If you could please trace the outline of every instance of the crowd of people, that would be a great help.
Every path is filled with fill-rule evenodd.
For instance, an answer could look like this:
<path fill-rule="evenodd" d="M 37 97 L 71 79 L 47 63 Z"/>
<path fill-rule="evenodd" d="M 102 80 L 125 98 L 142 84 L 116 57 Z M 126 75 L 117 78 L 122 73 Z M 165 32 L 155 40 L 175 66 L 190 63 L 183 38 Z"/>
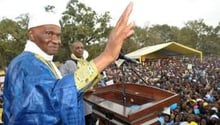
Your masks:
<path fill-rule="evenodd" d="M 116 84 L 121 82 L 147 85 L 154 86 L 180 94 L 180 101 L 170 106 L 170 113 L 162 113 L 158 118 L 161 124 L 170 125 L 178 125 L 184 123 L 192 125 L 200 124 L 203 125 L 219 125 L 220 91 L 220 60 L 217 58 L 208 58 L 203 60 L 191 59 L 167 59 L 147 60 L 140 64 L 129 64 L 125 63 L 121 66 L 109 65 L 116 60 L 126 39 L 130 37 L 134 32 L 134 23 L 129 21 L 129 17 L 132 11 L 133 3 L 131 2 L 127 6 L 109 35 L 105 48 L 101 54 L 90 61 L 82 61 L 82 65 L 78 66 L 81 60 L 77 60 L 77 70 L 69 72 L 66 76 L 60 71 L 53 61 L 53 57 L 57 53 L 61 43 L 61 28 L 59 20 L 51 15 L 38 12 L 39 15 L 32 15 L 29 21 L 27 34 L 29 39 L 26 42 L 23 52 L 16 56 L 10 63 L 7 68 L 4 78 L 4 88 L 1 94 L 3 101 L 3 116 L 4 124 L 8 125 L 21 124 L 39 124 L 46 125 L 51 124 L 82 125 L 86 125 L 85 118 L 87 115 L 84 111 L 83 94 L 95 85 L 100 78 L 101 71 L 106 76 L 104 81 L 112 80 Z"/>
<path fill-rule="evenodd" d="M 3 91 L 4 83 L 5 75 L 5 71 L 6 69 L 1 66 L 0 67 L 0 125 L 4 124 L 3 123 L 2 119 L 3 121 L 2 111 L 3 113 Z"/>
<path fill-rule="evenodd" d="M 147 60 L 139 64 L 124 63 L 120 66 L 113 64 L 105 69 L 105 75 L 106 73 L 105 81 L 113 80 L 114 84 L 125 82 L 126 83 L 141 84 L 151 86 L 155 86 L 179 94 L 180 98 L 179 102 L 171 105 L 169 113 L 164 113 L 162 112 L 158 119 L 162 124 L 169 125 L 179 125 L 183 124 L 198 125 L 220 125 L 220 112 L 219 114 L 220 108 L 220 58 L 208 57 L 210 58 L 205 58 L 201 61 L 200 59 L 196 58 L 182 58 L 180 59 L 176 58 Z"/>

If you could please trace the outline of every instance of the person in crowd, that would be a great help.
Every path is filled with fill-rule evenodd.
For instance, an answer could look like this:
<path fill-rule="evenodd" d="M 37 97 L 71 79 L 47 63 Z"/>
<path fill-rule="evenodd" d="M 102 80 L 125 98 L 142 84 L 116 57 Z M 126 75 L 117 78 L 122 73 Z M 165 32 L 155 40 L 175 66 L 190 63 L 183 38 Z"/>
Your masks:
<path fill-rule="evenodd" d="M 87 60 L 86 59 L 87 57 L 82 56 L 86 54 L 84 54 L 85 49 L 84 51 L 84 46 L 82 42 L 78 41 L 75 42 L 73 42 L 70 47 L 70 49 L 71 53 L 70 58 L 72 58 L 66 61 L 65 62 L 60 68 L 60 69 L 62 76 L 64 76 L 68 74 L 73 73 L 77 70 L 78 66 L 79 68 L 86 63 L 83 62 Z M 84 101 L 85 120 L 86 124 L 87 125 L 95 125 L 96 123 L 96 118 L 93 116 L 92 111 L 92 107 L 88 102 Z"/>
<path fill-rule="evenodd" d="M 85 59 L 83 56 L 83 54 L 85 50 L 84 51 L 84 46 L 82 42 L 76 41 L 77 42 L 73 42 L 70 46 L 71 56 L 70 54 L 70 59 L 66 60 L 62 66 L 61 65 L 59 69 L 61 73 L 64 76 L 75 71 L 77 68 L 78 61 L 80 63 L 86 60 Z"/>
<path fill-rule="evenodd" d="M 39 16 L 30 18 L 28 29 L 28 35 L 29 39 L 26 44 L 24 51 L 12 60 L 9 65 L 6 73 L 3 98 L 4 100 L 3 108 L 4 122 L 5 125 L 38 125 L 36 124 L 45 125 L 84 125 L 85 123 L 83 105 L 83 93 L 97 83 L 94 82 L 102 70 L 118 58 L 122 46 L 126 39 L 134 33 L 134 23 L 129 23 L 129 17 L 132 11 L 133 3 L 130 2 L 120 17 L 115 26 L 109 35 L 106 46 L 102 53 L 99 56 L 88 62 L 83 66 L 77 69 L 74 73 L 66 75 L 63 77 L 56 66 L 53 62 L 53 57 L 58 51 L 61 41 L 61 28 L 58 20 L 49 15 L 43 17 L 41 12 Z"/>

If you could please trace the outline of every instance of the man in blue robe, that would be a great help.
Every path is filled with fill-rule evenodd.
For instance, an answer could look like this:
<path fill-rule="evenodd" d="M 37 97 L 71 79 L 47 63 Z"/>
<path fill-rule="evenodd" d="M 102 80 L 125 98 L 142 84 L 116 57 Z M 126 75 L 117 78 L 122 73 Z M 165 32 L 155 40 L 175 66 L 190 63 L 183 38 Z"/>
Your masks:
<path fill-rule="evenodd" d="M 58 69 L 52 61 L 53 57 L 57 52 L 61 42 L 60 36 L 61 32 L 59 21 L 48 15 L 47 18 L 42 19 L 41 17 L 31 18 L 29 25 L 28 33 L 29 39 L 26 44 L 24 51 L 12 60 L 6 73 L 3 98 L 4 100 L 3 108 L 4 122 L 5 125 L 83 125 L 85 124 L 83 108 L 83 93 L 96 84 L 95 80 L 99 77 L 99 74 L 104 68 L 117 59 L 122 46 L 125 40 L 134 33 L 133 27 L 134 23 L 127 23 L 133 6 L 131 2 L 122 14 L 115 27 L 110 34 L 104 51 L 97 57 L 89 62 L 84 62 L 83 66 L 78 69 L 72 74 L 62 77 Z"/>

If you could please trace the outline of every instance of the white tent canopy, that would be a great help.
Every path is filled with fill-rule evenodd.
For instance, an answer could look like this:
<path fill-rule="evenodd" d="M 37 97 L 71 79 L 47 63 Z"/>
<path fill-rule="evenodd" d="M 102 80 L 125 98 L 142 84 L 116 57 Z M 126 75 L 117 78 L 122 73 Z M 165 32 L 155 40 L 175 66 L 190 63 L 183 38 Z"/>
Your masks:
<path fill-rule="evenodd" d="M 126 56 L 131 58 L 134 59 L 144 60 L 144 59 L 161 58 L 166 58 L 171 56 L 175 56 L 186 55 L 186 56 L 191 55 L 198 55 L 202 60 L 202 52 L 200 51 L 186 46 L 175 42 L 168 42 L 170 43 L 165 43 L 152 46 L 145 47 L 137 50 L 130 53 L 126 54 Z"/>

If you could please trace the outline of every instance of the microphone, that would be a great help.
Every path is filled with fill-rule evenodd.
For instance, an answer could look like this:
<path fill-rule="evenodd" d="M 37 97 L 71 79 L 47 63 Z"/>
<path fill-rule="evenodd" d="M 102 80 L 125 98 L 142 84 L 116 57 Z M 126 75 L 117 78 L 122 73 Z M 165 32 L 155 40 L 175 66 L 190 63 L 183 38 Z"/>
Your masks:
<path fill-rule="evenodd" d="M 119 53 L 119 55 L 118 59 L 122 59 L 130 63 L 140 64 L 139 63 L 139 62 L 126 56 L 121 53 Z"/>

